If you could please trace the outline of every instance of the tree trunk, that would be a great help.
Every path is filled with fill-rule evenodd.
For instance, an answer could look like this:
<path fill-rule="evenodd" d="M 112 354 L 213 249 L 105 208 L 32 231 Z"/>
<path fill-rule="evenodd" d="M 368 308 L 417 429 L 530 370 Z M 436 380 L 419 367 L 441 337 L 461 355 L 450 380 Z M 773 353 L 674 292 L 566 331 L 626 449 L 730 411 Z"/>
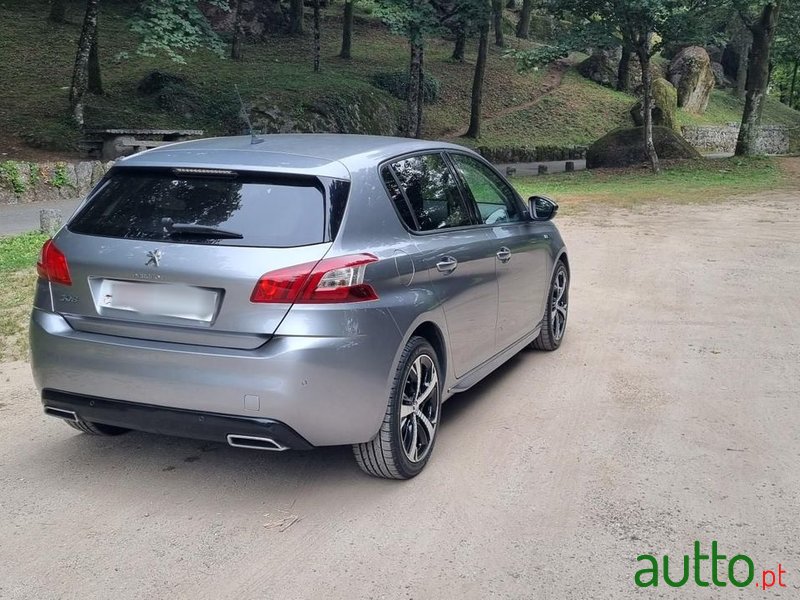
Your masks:
<path fill-rule="evenodd" d="M 418 98 L 420 89 L 421 57 L 422 52 L 421 45 L 412 41 L 410 44 L 410 64 L 408 90 L 407 105 L 407 122 L 406 135 L 409 137 L 415 137 L 418 130 L 421 119 L 419 112 L 419 105 Z"/>
<path fill-rule="evenodd" d="M 798 62 L 796 59 L 794 63 L 793 75 L 791 80 L 789 96 L 789 101 L 788 105 L 794 109 L 795 104 L 794 101 L 798 71 Z"/>
<path fill-rule="evenodd" d="M 503 20 L 503 4 L 502 0 L 492 0 L 492 7 L 495 36 L 495 46 L 504 47 Z"/>
<path fill-rule="evenodd" d="M 231 58 L 234 60 L 240 60 L 242 57 L 242 42 L 244 35 L 242 20 L 241 0 L 233 0 L 231 3 L 231 8 L 233 12 L 233 36 L 231 50 Z"/>
<path fill-rule="evenodd" d="M 522 39 L 527 39 L 529 35 L 531 15 L 533 6 L 533 0 L 523 0 L 519 19 L 516 30 L 516 37 Z"/>
<path fill-rule="evenodd" d="M 342 44 L 339 56 L 344 59 L 351 59 L 351 48 L 353 31 L 354 13 L 354 0 L 345 0 L 344 4 L 342 36 Z"/>
<path fill-rule="evenodd" d="M 320 10 L 320 0 L 314 0 L 313 5 L 313 29 L 314 45 L 313 56 L 314 72 L 320 72 L 321 52 L 321 45 L 320 41 L 321 37 Z"/>
<path fill-rule="evenodd" d="M 739 59 L 737 68 L 736 83 L 736 96 L 741 99 L 745 99 L 746 93 L 746 84 L 749 61 L 749 56 L 751 49 L 751 41 L 745 40 L 739 48 Z"/>
<path fill-rule="evenodd" d="M 293 35 L 300 35 L 304 33 L 304 0 L 290 0 L 290 12 L 289 33 Z"/>
<path fill-rule="evenodd" d="M 66 23 L 66 0 L 51 0 L 49 16 L 48 17 L 50 21 L 57 23 Z"/>
<path fill-rule="evenodd" d="M 644 124 L 643 131 L 645 152 L 654 173 L 660 173 L 660 165 L 653 138 L 652 102 L 652 74 L 650 70 L 650 43 L 651 35 L 648 33 L 644 48 L 640 47 L 636 49 L 641 68 L 642 74 L 643 100 L 642 98 Z"/>
<path fill-rule="evenodd" d="M 630 69 L 632 54 L 630 47 L 626 44 L 623 44 L 622 48 L 622 52 L 617 75 L 618 79 L 617 86 L 618 91 L 628 92 L 631 88 L 631 78 Z"/>
<path fill-rule="evenodd" d="M 76 56 L 69 96 L 73 118 L 80 127 L 84 125 L 84 98 L 88 85 L 88 67 L 93 41 L 96 35 L 99 0 L 87 0 L 87 6 L 84 18 Z"/>
<path fill-rule="evenodd" d="M 454 48 L 451 59 L 460 62 L 464 62 L 466 43 L 466 34 L 465 27 L 462 25 L 456 33 L 456 36 Z"/>
<path fill-rule="evenodd" d="M 414 137 L 418 138 L 422 138 L 422 130 L 424 114 L 423 112 L 424 94 L 424 46 L 420 43 L 419 50 L 419 70 L 417 96 L 417 117 L 416 128 Z"/>
<path fill-rule="evenodd" d="M 98 51 L 98 33 L 97 29 L 91 43 L 88 65 L 88 72 L 87 91 L 96 95 L 102 95 L 103 93 L 101 70 Z"/>
<path fill-rule="evenodd" d="M 488 47 L 488 35 L 489 23 L 482 23 L 480 30 L 478 52 L 473 81 L 471 103 L 469 128 L 465 136 L 476 139 L 480 136 L 481 120 L 482 93 L 487 61 Z"/>
<path fill-rule="evenodd" d="M 748 63 L 745 105 L 735 151 L 736 156 L 749 156 L 757 154 L 757 144 L 763 107 L 770 75 L 770 54 L 778 13 L 778 6 L 774 2 L 764 5 L 758 20 L 749 27 L 753 36 L 753 40 Z"/>

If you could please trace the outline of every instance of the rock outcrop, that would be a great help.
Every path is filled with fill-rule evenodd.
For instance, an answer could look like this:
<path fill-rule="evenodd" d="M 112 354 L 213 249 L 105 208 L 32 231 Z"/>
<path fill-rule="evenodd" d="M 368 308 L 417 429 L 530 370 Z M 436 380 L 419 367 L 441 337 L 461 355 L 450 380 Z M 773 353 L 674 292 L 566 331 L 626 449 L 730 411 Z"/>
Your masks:
<path fill-rule="evenodd" d="M 705 49 L 697 46 L 691 46 L 680 51 L 672 61 L 669 68 L 669 81 L 677 88 L 678 100 L 678 106 L 690 112 L 703 113 L 707 108 L 710 95 L 715 85 L 715 76 L 712 69 L 710 57 Z"/>
<path fill-rule="evenodd" d="M 618 129 L 607 134 L 590 146 L 587 152 L 587 168 L 612 168 L 634 166 L 644 163 L 646 158 L 642 127 Z M 667 160 L 700 158 L 699 153 L 678 134 L 671 129 L 664 127 L 653 127 L 653 134 L 654 142 L 659 158 Z"/>
<path fill-rule="evenodd" d="M 669 128 L 680 133 L 680 129 L 677 117 L 677 91 L 674 86 L 665 79 L 658 78 L 653 81 L 652 87 L 653 103 L 653 108 L 652 113 L 654 126 L 661 126 Z M 636 126 L 640 127 L 644 125 L 642 102 L 638 101 L 631 109 L 631 115 Z"/>

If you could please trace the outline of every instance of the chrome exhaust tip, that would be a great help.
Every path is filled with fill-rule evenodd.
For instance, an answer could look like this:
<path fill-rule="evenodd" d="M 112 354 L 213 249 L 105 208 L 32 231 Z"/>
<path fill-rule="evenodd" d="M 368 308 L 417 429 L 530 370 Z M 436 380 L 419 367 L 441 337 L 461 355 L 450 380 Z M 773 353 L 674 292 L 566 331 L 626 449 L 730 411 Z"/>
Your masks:
<path fill-rule="evenodd" d="M 228 444 L 233 447 L 240 448 L 273 451 L 283 451 L 289 448 L 281 444 L 270 438 L 232 434 L 227 434 L 227 440 Z"/>
<path fill-rule="evenodd" d="M 73 422 L 79 422 L 79 419 L 77 415 L 74 411 L 44 405 L 44 412 L 46 415 L 54 417 Z"/>

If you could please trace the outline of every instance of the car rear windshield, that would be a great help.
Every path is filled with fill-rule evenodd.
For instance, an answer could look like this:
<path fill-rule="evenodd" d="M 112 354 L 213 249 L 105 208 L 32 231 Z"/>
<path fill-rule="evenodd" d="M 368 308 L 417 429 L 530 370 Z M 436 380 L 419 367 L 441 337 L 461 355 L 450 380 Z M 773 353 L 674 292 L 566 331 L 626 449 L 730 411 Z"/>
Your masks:
<path fill-rule="evenodd" d="M 291 247 L 321 243 L 334 238 L 343 213 L 349 187 L 347 182 L 311 177 L 281 176 L 247 173 L 197 171 L 173 169 L 152 170 L 139 168 L 114 168 L 90 198 L 87 204 L 68 224 L 69 230 L 77 233 L 109 237 L 184 243 L 269 247 Z"/>

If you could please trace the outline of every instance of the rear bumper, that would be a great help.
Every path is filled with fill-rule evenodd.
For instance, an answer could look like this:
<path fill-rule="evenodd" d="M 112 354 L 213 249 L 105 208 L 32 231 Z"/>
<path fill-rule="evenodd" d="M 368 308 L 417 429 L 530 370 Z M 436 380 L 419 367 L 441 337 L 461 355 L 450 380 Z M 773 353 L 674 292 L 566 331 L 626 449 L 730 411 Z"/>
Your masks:
<path fill-rule="evenodd" d="M 379 429 L 387 406 L 391 374 L 401 340 L 399 332 L 385 311 L 364 311 L 354 316 L 353 335 L 320 337 L 280 335 L 280 328 L 271 341 L 256 350 L 241 350 L 132 339 L 73 330 L 61 315 L 34 308 L 30 325 L 31 364 L 38 390 L 54 390 L 80 397 L 97 398 L 180 411 L 282 423 L 312 446 L 348 444 L 369 441 Z M 140 429 L 135 423 L 117 425 Z"/>
<path fill-rule="evenodd" d="M 269 449 L 289 449 L 302 450 L 314 448 L 311 444 L 291 428 L 281 422 L 263 418 L 226 415 L 196 411 L 173 409 L 144 404 L 71 394 L 54 390 L 45 389 L 41 391 L 43 406 L 75 414 L 78 420 L 104 424 L 153 433 L 228 443 L 228 436 L 251 436 L 255 438 L 266 438 L 275 442 L 279 447 Z"/>

